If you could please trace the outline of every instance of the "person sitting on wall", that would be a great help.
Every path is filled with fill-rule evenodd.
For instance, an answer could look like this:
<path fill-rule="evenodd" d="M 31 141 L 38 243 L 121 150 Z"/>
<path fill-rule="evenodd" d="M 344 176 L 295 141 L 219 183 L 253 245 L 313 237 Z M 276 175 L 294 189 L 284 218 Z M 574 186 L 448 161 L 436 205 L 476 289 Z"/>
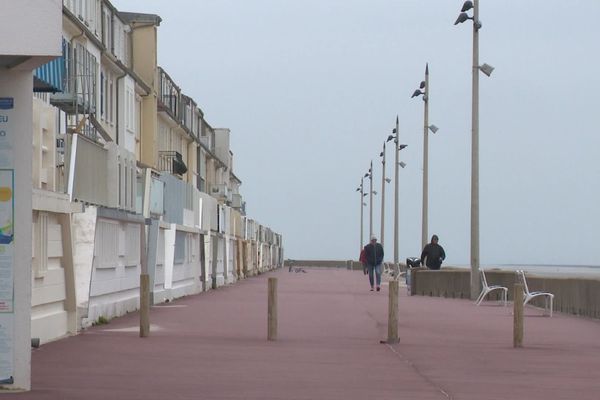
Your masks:
<path fill-rule="evenodd" d="M 425 246 L 421 254 L 421 265 L 425 264 L 428 269 L 435 270 L 439 270 L 443 261 L 446 257 L 445 252 L 442 246 L 438 244 L 439 239 L 437 235 L 434 234 L 431 239 L 431 242 Z"/>

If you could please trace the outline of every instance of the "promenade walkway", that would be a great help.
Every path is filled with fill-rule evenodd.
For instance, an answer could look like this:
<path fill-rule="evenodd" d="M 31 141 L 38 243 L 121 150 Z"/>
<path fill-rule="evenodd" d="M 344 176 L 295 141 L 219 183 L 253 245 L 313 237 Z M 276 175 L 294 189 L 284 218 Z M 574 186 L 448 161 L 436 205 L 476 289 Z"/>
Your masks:
<path fill-rule="evenodd" d="M 490 303 L 477 308 L 470 301 L 422 297 L 407 297 L 404 289 L 399 300 L 399 345 L 379 344 L 387 335 L 387 285 L 379 292 L 371 292 L 361 271 L 306 269 L 306 273 L 289 273 L 287 269 L 247 279 L 228 287 L 153 307 L 151 311 L 152 330 L 150 338 L 138 338 L 138 314 L 134 313 L 88 330 L 77 336 L 47 344 L 32 352 L 32 391 L 28 393 L 0 395 L 9 399 L 173 399 L 286 399 L 295 400 L 474 399 L 562 399 L 595 400 L 600 398 L 600 325 L 598 321 L 557 314 L 553 318 L 541 317 L 538 309 L 526 308 L 524 349 L 512 349 L 512 317 L 509 309 Z M 266 342 L 267 279 L 270 275 L 279 278 L 279 340 Z"/>

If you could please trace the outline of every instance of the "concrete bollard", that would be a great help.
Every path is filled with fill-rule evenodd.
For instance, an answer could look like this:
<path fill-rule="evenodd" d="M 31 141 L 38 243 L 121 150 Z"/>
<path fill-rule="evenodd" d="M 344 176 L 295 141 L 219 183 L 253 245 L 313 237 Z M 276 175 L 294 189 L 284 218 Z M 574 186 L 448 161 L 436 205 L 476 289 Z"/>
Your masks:
<path fill-rule="evenodd" d="M 518 348 L 523 347 L 524 319 L 524 308 L 523 304 L 524 300 L 523 295 L 523 284 L 517 282 L 514 286 L 514 310 L 513 315 L 514 315 L 513 338 L 513 347 Z"/>
<path fill-rule="evenodd" d="M 268 278 L 268 327 L 267 338 L 269 341 L 273 341 L 277 339 L 277 278 Z"/>
<path fill-rule="evenodd" d="M 387 343 L 391 344 L 399 342 L 398 333 L 398 281 L 389 281 L 389 296 L 388 319 L 388 334 Z"/>

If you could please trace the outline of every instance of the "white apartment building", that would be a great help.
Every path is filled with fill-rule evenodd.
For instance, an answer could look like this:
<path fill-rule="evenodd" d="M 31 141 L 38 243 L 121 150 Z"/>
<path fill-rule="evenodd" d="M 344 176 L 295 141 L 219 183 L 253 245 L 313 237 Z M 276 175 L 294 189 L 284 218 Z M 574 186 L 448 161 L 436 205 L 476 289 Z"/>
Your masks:
<path fill-rule="evenodd" d="M 233 173 L 233 154 L 230 150 L 231 131 L 211 127 L 200 108 L 156 62 L 157 35 L 161 20 L 157 15 L 120 12 L 107 0 L 63 0 L 60 37 L 55 38 L 56 56 L 39 57 L 33 64 L 32 173 L 31 219 L 32 224 L 30 325 L 26 328 L 42 343 L 75 333 L 102 318 L 109 319 L 139 308 L 140 273 L 148 273 L 151 283 L 151 300 L 156 303 L 218 287 L 282 265 L 281 237 L 263 234 L 265 228 L 245 216 L 245 204 L 240 193 L 241 180 Z M 5 45 L 0 45 L 0 60 L 15 61 L 2 52 L 13 51 Z M 9 22 L 16 25 L 29 17 L 24 13 Z M 147 265 L 142 265 L 142 245 L 146 251 Z M 22 48 L 31 47 L 35 51 L 35 43 L 21 43 Z M 59 6 L 50 0 L 41 3 Z"/>

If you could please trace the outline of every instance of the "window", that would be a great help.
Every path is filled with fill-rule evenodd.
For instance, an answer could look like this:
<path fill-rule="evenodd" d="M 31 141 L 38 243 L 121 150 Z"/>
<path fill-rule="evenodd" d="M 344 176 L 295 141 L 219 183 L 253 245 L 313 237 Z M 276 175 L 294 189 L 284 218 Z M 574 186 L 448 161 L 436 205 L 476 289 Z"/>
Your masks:
<path fill-rule="evenodd" d="M 125 102 L 126 100 L 125 109 L 125 125 L 127 130 L 131 133 L 135 132 L 134 120 L 135 100 L 135 96 L 132 89 L 128 86 L 126 89 L 126 96 Z"/>
<path fill-rule="evenodd" d="M 164 231 L 163 229 L 159 229 L 157 253 L 157 262 L 156 260 L 157 265 L 161 265 L 161 266 L 165 264 L 165 238 Z"/>
<path fill-rule="evenodd" d="M 195 234 L 191 233 L 187 233 L 186 240 L 186 263 L 193 263 L 198 260 L 199 246 L 198 241 Z"/>
<path fill-rule="evenodd" d="M 111 11 L 107 8 L 103 8 L 102 17 L 102 41 L 105 47 L 110 50 L 112 47 L 112 34 L 113 28 Z"/>
<path fill-rule="evenodd" d="M 102 220 L 97 223 L 96 230 L 96 240 L 94 248 L 94 254 L 97 260 L 97 268 L 115 268 L 117 263 L 115 249 L 119 249 L 119 227 L 118 223 Z"/>
<path fill-rule="evenodd" d="M 114 93 L 113 89 L 114 87 L 114 83 L 112 78 L 112 74 L 111 73 L 110 77 L 108 89 L 108 102 L 107 106 L 108 112 L 108 122 L 112 125 L 114 121 L 113 117 L 114 111 L 114 99 L 113 97 Z"/>
<path fill-rule="evenodd" d="M 100 94 L 100 115 L 101 119 L 104 119 L 105 102 L 104 104 L 105 99 L 104 74 L 105 73 L 101 72 L 100 77 L 100 89 L 101 87 Z"/>
<path fill-rule="evenodd" d="M 120 160 L 120 156 L 117 160 L 118 164 L 118 207 L 121 208 L 122 204 L 122 168 Z"/>
<path fill-rule="evenodd" d="M 186 244 L 186 237 L 187 233 L 182 231 L 177 231 L 176 234 L 175 244 L 174 259 L 174 264 L 183 264 L 186 260 L 186 254 L 185 250 Z"/>
<path fill-rule="evenodd" d="M 133 224 L 128 224 L 125 229 L 126 235 L 125 240 L 127 244 L 126 246 L 125 261 L 125 266 L 134 266 L 140 264 L 140 229 L 139 225 Z"/>

